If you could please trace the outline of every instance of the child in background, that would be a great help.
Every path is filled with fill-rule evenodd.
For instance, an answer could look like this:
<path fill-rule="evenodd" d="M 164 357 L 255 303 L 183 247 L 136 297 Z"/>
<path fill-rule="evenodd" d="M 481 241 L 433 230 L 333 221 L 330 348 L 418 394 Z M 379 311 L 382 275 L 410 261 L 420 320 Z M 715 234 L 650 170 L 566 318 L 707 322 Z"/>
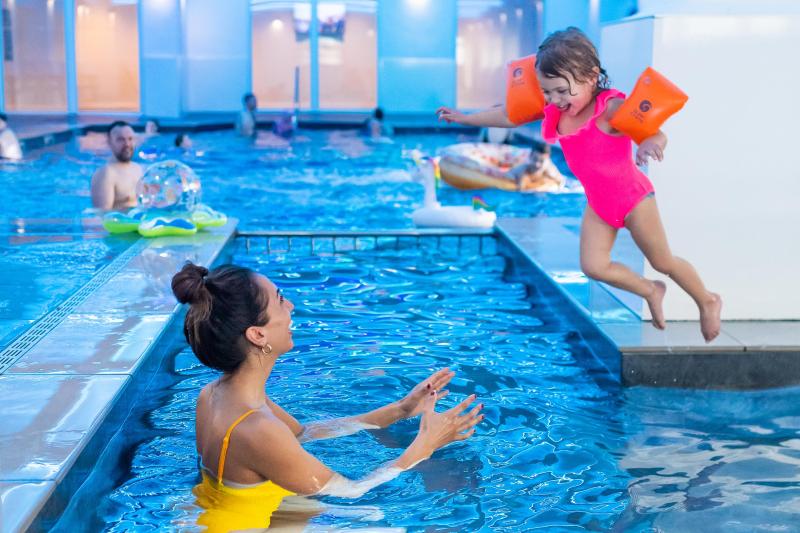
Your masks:
<path fill-rule="evenodd" d="M 542 125 L 543 138 L 548 142 L 560 141 L 568 165 L 585 189 L 588 204 L 583 216 L 580 238 L 581 269 L 589 277 L 641 296 L 647 301 L 655 328 L 664 329 L 666 325 L 662 307 L 666 286 L 663 282 L 644 278 L 620 263 L 611 261 L 610 254 L 619 229 L 626 226 L 637 245 L 654 269 L 668 276 L 690 295 L 699 308 L 701 332 L 707 343 L 719 335 L 722 300 L 719 295 L 708 291 L 692 265 L 683 259 L 672 255 L 658 210 L 652 183 L 634 164 L 630 139 L 610 126 L 609 121 L 624 100 L 625 94 L 609 87 L 606 74 L 600 63 L 596 48 L 579 29 L 569 28 L 552 34 L 540 45 L 536 58 L 537 77 L 547 104 Z M 468 115 L 442 106 L 437 112 L 441 120 L 474 126 L 514 127 L 502 106 Z M 660 131 L 642 142 L 637 149 L 636 164 L 643 165 L 650 159 L 662 161 L 668 138 Z"/>

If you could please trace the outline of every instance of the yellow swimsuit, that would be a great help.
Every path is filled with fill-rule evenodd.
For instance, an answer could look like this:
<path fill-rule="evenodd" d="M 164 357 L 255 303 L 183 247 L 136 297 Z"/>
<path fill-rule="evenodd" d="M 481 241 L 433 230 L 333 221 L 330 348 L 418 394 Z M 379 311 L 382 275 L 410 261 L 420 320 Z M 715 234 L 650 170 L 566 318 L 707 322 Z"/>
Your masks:
<path fill-rule="evenodd" d="M 207 527 L 207 533 L 219 533 L 245 529 L 267 528 L 270 524 L 272 514 L 278 509 L 284 497 L 296 495 L 282 488 L 271 481 L 250 485 L 234 484 L 230 482 L 225 486 L 223 476 L 226 456 L 232 431 L 239 423 L 257 409 L 252 409 L 241 416 L 229 427 L 223 440 L 216 477 L 205 467 L 201 467 L 202 482 L 194 487 L 193 492 L 197 499 L 196 503 L 205 510 L 196 523 Z"/>

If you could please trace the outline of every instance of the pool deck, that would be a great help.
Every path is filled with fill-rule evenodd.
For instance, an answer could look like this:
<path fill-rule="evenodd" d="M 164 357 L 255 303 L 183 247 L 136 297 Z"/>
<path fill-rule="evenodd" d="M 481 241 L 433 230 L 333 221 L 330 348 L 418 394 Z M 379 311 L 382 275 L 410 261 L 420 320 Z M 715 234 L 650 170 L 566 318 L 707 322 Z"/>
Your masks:
<path fill-rule="evenodd" d="M 147 354 L 182 308 L 175 301 L 170 288 L 171 277 L 187 259 L 205 265 L 211 265 L 234 234 L 237 221 L 230 221 L 227 226 L 186 238 L 168 237 L 138 240 L 130 250 L 95 276 L 91 290 L 79 290 L 85 297 L 72 300 L 67 312 L 61 306 L 35 323 L 46 324 L 46 331 L 39 331 L 32 340 L 27 331 L 6 349 L 21 346 L 18 359 L 0 376 L 0 395 L 3 399 L 3 426 L 0 435 L 0 531 L 9 532 L 47 529 L 49 520 L 58 515 L 73 489 L 82 482 L 87 470 L 80 463 L 93 464 L 107 439 L 120 426 L 104 423 L 115 405 L 129 405 L 139 390 L 134 381 L 141 381 Z M 95 280 L 109 269 L 114 270 L 99 283 Z M 116 415 L 120 424 L 127 412 Z M 47 505 L 53 512 L 40 513 Z"/>
<path fill-rule="evenodd" d="M 698 321 L 669 322 L 666 331 L 659 331 L 632 309 L 641 308 L 641 300 L 586 278 L 579 269 L 579 218 L 532 218 L 506 218 L 498 221 L 498 229 L 546 275 L 548 280 L 617 348 L 619 354 L 605 354 L 613 359 L 619 357 L 620 380 L 626 386 L 639 385 L 731 390 L 780 387 L 800 384 L 800 321 L 724 321 L 720 335 L 710 343 L 703 341 Z M 625 262 L 625 257 L 637 253 L 628 232 L 621 232 L 613 256 Z"/>

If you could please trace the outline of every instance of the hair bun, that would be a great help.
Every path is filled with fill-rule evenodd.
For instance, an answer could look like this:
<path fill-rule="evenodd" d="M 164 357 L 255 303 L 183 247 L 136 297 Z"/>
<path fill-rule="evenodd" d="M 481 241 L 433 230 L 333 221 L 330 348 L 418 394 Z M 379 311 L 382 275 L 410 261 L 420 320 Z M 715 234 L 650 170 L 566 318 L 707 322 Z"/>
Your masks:
<path fill-rule="evenodd" d="M 174 275 L 171 284 L 173 293 L 178 301 L 182 303 L 196 304 L 207 300 L 209 296 L 208 291 L 204 283 L 204 277 L 210 272 L 207 268 L 187 262 L 179 272 Z"/>

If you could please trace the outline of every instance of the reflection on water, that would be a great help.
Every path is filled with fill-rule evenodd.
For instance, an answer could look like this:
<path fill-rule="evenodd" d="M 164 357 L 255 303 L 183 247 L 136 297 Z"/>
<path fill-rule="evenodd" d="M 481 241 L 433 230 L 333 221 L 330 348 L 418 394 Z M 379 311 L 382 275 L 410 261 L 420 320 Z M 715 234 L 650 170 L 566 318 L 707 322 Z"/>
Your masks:
<path fill-rule="evenodd" d="M 268 386 L 271 397 L 303 421 L 354 415 L 398 398 L 434 368 L 450 366 L 458 370 L 447 405 L 474 391 L 485 404 L 486 419 L 472 440 L 447 447 L 412 470 L 354 501 L 331 498 L 287 502 L 276 514 L 274 523 L 295 531 L 331 531 L 361 527 L 371 531 L 792 531 L 797 523 L 800 447 L 800 417 L 795 415 L 799 390 L 741 393 L 674 391 L 659 389 L 609 390 L 599 387 L 576 361 L 571 327 L 552 304 L 540 298 L 535 288 L 501 280 L 505 265 L 499 256 L 477 254 L 477 243 L 468 241 L 460 254 L 453 246 L 439 252 L 423 242 L 423 250 L 390 247 L 324 256 L 247 254 L 240 242 L 233 260 L 268 274 L 295 304 L 295 349 L 280 360 Z M 190 532 L 199 512 L 190 491 L 198 479 L 193 430 L 193 405 L 200 387 L 215 377 L 185 347 L 174 361 L 174 384 L 159 394 L 141 429 L 127 431 L 137 444 L 123 479 L 99 498 L 98 520 L 110 531 L 152 528 Z M 396 456 L 412 441 L 418 421 L 404 421 L 389 428 L 306 444 L 307 449 L 342 474 L 358 479 Z"/>

